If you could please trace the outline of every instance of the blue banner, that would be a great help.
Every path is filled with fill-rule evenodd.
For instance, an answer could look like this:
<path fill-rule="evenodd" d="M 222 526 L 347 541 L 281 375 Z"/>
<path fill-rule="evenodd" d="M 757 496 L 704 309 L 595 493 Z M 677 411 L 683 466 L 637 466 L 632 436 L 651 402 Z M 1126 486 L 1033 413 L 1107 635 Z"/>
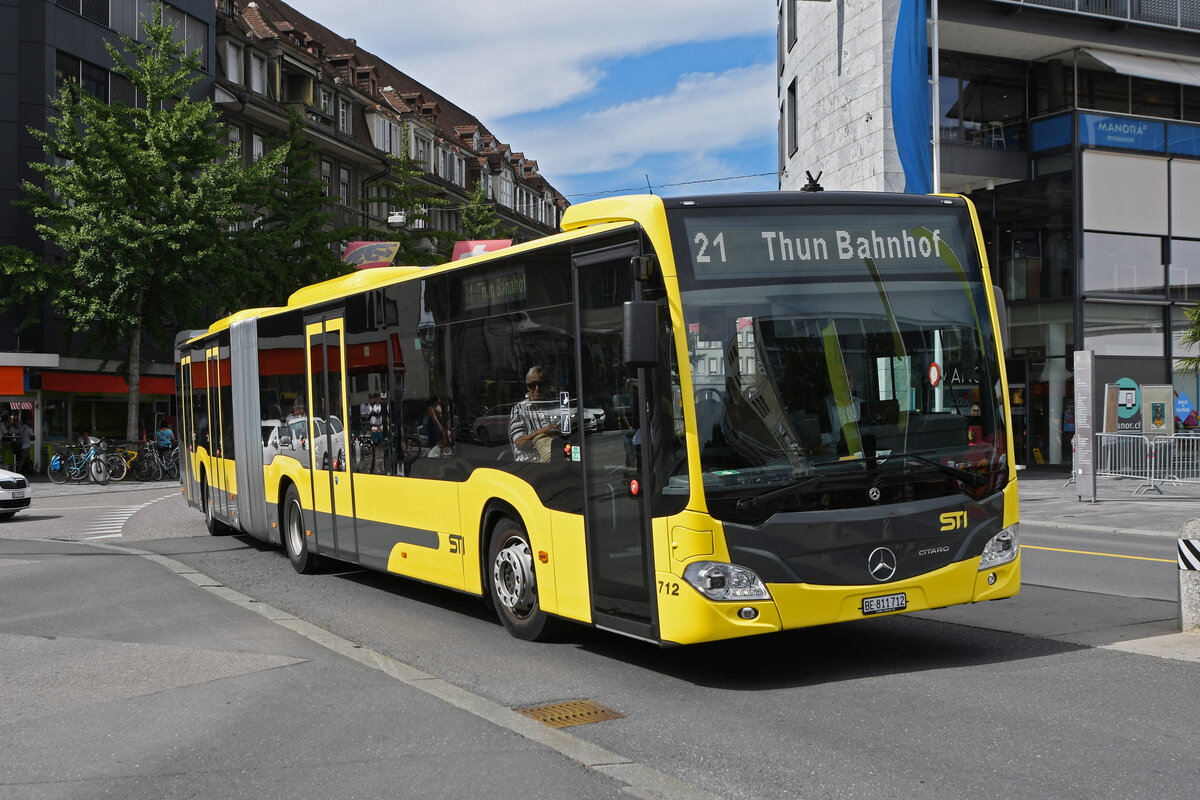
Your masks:
<path fill-rule="evenodd" d="M 1166 140 L 1166 128 L 1162 122 L 1122 117 L 1112 117 L 1082 112 L 1079 117 L 1081 146 L 1100 146 L 1161 153 L 1165 150 Z"/>
<path fill-rule="evenodd" d="M 899 158 L 904 171 L 906 193 L 926 194 L 932 191 L 931 111 L 926 0 L 901 0 L 894 44 L 891 80 L 891 100 L 893 127 Z"/>

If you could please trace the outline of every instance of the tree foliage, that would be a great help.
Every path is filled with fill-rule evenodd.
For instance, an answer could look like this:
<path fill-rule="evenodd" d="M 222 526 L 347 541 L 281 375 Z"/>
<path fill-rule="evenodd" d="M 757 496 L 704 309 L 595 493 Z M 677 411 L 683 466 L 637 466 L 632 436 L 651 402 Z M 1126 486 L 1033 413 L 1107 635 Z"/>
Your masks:
<path fill-rule="evenodd" d="M 468 198 L 468 203 L 462 208 L 462 222 L 465 238 L 469 240 L 484 240 L 497 238 L 497 233 L 500 223 L 500 218 L 491 201 L 487 198 L 484 182 L 480 180 Z"/>
<path fill-rule="evenodd" d="M 1188 320 L 1188 326 L 1180 336 L 1180 346 L 1184 348 L 1191 348 L 1196 345 L 1200 345 L 1200 307 L 1188 307 L 1183 310 Z M 1200 354 L 1176 359 L 1176 370 L 1182 372 L 1195 372 L 1200 371 Z"/>
<path fill-rule="evenodd" d="M 123 36 L 123 51 L 105 42 L 114 64 L 111 72 L 127 79 L 136 90 L 137 106 L 99 100 L 68 84 L 53 101 L 57 113 L 47 131 L 29 129 L 50 158 L 31 164 L 44 177 L 44 185 L 24 182 L 27 199 L 21 203 L 35 216 L 37 233 L 63 250 L 62 258 L 45 266 L 45 286 L 52 304 L 65 315 L 74 331 L 88 331 L 99 353 L 107 356 L 119 345 L 127 345 L 130 400 L 126 436 L 135 436 L 142 330 L 162 343 L 169 331 L 201 324 L 207 315 L 229 307 L 246 290 L 245 271 L 234 267 L 229 228 L 250 216 L 243 206 L 249 187 L 266 179 L 286 154 L 285 147 L 245 168 L 233 147 L 222 144 L 223 129 L 209 100 L 193 102 L 186 93 L 199 80 L 201 65 L 196 53 L 188 54 L 162 22 L 161 6 L 155 5 L 154 20 L 145 22 L 142 43 Z"/>
<path fill-rule="evenodd" d="M 383 203 L 390 210 L 403 214 L 403 222 L 398 225 L 390 225 L 387 231 L 364 229 L 361 236 L 365 241 L 384 240 L 400 243 L 393 263 L 397 265 L 432 265 L 446 260 L 456 234 L 433 228 L 431 211 L 451 205 L 450 201 L 434 187 L 422 180 L 427 171 L 426 165 L 410 156 L 409 125 L 403 127 L 401 155 L 388 155 L 389 173 L 378 184 L 380 193 L 376 196 L 364 198 L 363 203 Z"/>
<path fill-rule="evenodd" d="M 336 246 L 359 234 L 357 226 L 333 225 L 336 221 L 325 193 L 327 186 L 317 172 L 311 144 L 303 135 L 304 123 L 294 112 L 290 117 L 288 134 L 284 139 L 268 142 L 268 150 L 284 149 L 283 161 L 256 190 L 249 199 L 259 215 L 251 226 L 234 234 L 235 249 L 241 254 L 247 267 L 245 305 L 284 305 L 288 296 L 302 286 L 354 271 L 340 259 Z"/>

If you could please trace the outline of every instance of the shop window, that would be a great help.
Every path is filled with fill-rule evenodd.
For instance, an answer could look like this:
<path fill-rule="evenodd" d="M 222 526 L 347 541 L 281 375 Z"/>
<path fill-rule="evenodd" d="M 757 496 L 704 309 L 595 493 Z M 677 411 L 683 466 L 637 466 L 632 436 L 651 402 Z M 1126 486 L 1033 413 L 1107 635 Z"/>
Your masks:
<path fill-rule="evenodd" d="M 1113 73 L 1107 73 L 1090 70 L 1079 70 L 1080 76 L 1077 101 L 1078 108 L 1125 113 L 1130 113 L 1130 94 L 1129 77 Z"/>
<path fill-rule="evenodd" d="M 1171 248 L 1170 266 L 1168 271 L 1169 289 L 1172 299 L 1179 300 L 1200 301 L 1200 241 L 1179 239 L 1173 239 L 1170 244 Z"/>
<path fill-rule="evenodd" d="M 1093 292 L 1163 296 L 1165 290 L 1162 241 L 1160 237 L 1097 233 L 1086 233 L 1084 237 L 1083 278 L 1083 289 L 1085 293 Z"/>
<path fill-rule="evenodd" d="M 1097 356 L 1117 356 L 1160 357 L 1164 356 L 1164 308 L 1160 306 L 1144 306 L 1110 303 L 1090 303 L 1084 303 L 1084 349 L 1093 350 Z"/>
<path fill-rule="evenodd" d="M 1180 88 L 1178 84 L 1135 77 L 1132 80 L 1131 103 L 1131 113 L 1142 116 L 1178 119 L 1180 114 Z"/>

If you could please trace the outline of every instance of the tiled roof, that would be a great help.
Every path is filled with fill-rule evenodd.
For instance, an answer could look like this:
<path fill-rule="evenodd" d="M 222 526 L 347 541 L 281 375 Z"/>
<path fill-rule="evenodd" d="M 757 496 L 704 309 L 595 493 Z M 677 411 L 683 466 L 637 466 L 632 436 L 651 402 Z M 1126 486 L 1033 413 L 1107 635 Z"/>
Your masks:
<path fill-rule="evenodd" d="M 429 87 L 420 83 L 380 57 L 358 46 L 356 40 L 344 37 L 309 18 L 281 0 L 254 0 L 245 5 L 241 13 L 233 18 L 218 16 L 259 40 L 282 40 L 289 43 L 303 42 L 306 50 L 315 55 L 328 54 L 323 70 L 327 75 L 336 76 L 367 94 L 367 89 L 358 86 L 356 70 L 373 70 L 376 81 L 375 99 L 398 113 L 424 112 L 423 119 L 434 124 L 439 134 L 447 141 L 470 147 L 476 132 L 480 134 L 483 149 L 492 151 L 478 161 L 488 163 L 491 169 L 498 169 L 502 160 L 512 159 L 515 167 L 522 154 L 513 152 L 510 146 L 499 142 L 479 119 Z M 363 111 L 359 109 L 354 122 L 355 139 L 371 146 Z M 530 174 L 529 165 L 537 162 L 526 161 L 526 177 Z M 552 187 L 539 176 L 540 182 L 552 191 Z"/>

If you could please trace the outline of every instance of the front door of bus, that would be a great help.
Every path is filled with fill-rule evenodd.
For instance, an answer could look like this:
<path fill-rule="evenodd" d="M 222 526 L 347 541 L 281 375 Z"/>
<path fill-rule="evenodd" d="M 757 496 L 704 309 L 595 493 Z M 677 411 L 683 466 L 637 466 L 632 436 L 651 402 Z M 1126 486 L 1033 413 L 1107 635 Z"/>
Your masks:
<path fill-rule="evenodd" d="M 630 259 L 639 252 L 635 243 L 577 255 L 574 260 L 576 289 L 579 305 L 580 383 L 577 421 L 583 428 L 581 455 L 584 470 L 586 527 L 593 616 L 596 624 L 655 639 L 648 557 L 650 550 L 641 482 L 643 453 L 650 438 L 640 436 L 644 421 L 635 376 L 622 367 L 622 309 L 634 285 Z M 585 408 L 604 409 L 604 422 L 587 422 Z"/>
<path fill-rule="evenodd" d="M 346 432 L 344 428 L 346 401 L 344 338 L 344 321 L 341 317 L 306 319 L 306 342 L 308 370 L 308 389 L 312 407 L 308 411 L 310 454 L 317 551 L 348 561 L 357 561 L 357 544 L 351 480 L 348 472 Z"/>

